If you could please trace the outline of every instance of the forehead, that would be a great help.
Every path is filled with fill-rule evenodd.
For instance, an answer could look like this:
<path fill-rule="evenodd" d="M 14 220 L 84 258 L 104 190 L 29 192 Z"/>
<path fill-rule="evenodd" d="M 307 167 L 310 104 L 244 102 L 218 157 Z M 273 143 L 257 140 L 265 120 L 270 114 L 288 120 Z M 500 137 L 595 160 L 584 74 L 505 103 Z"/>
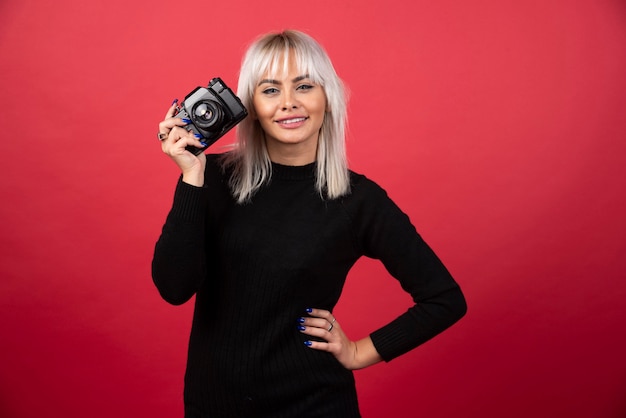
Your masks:
<path fill-rule="evenodd" d="M 261 61 L 257 73 L 257 82 L 263 79 L 283 79 L 299 77 L 305 74 L 314 81 L 319 81 L 318 73 L 312 60 L 305 57 L 305 55 L 293 49 L 279 51 L 273 51 L 265 55 Z"/>

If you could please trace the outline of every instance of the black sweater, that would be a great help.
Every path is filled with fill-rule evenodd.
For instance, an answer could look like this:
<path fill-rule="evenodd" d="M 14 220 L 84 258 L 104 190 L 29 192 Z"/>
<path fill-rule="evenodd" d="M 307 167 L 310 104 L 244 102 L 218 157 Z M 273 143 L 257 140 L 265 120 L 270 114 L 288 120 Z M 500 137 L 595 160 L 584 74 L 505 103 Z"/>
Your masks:
<path fill-rule="evenodd" d="M 185 417 L 341 417 L 359 417 L 353 375 L 330 354 L 309 348 L 303 342 L 312 338 L 297 331 L 297 321 L 309 307 L 332 310 L 336 304 L 350 268 L 363 255 L 381 260 L 389 272 L 413 298 L 416 304 L 389 324 L 373 332 L 371 338 L 381 357 L 387 362 L 423 343 L 456 322 L 466 311 L 465 300 L 458 286 L 438 258 L 417 233 L 407 217 L 388 197 L 384 190 L 364 176 L 351 172 L 351 194 L 339 199 L 323 200 L 315 188 L 315 164 L 295 167 L 272 164 L 272 181 L 253 196 L 251 203 L 236 204 L 227 187 L 227 174 L 222 173 L 215 155 L 208 155 L 204 188 L 198 188 L 179 181 L 175 193 L 173 205 L 156 246 L 153 262 L 153 279 L 162 297 L 171 304 L 182 304 L 196 294 L 185 379 Z"/>

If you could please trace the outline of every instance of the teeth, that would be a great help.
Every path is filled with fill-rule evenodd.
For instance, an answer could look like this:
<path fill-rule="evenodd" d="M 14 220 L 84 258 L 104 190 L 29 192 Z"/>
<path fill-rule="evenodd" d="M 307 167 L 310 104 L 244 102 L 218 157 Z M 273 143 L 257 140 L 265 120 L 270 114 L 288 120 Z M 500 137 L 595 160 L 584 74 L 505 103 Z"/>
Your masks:
<path fill-rule="evenodd" d="M 305 120 L 307 118 L 305 118 L 301 117 L 303 118 L 298 118 L 286 120 L 280 121 L 281 124 L 291 124 L 301 122 Z"/>

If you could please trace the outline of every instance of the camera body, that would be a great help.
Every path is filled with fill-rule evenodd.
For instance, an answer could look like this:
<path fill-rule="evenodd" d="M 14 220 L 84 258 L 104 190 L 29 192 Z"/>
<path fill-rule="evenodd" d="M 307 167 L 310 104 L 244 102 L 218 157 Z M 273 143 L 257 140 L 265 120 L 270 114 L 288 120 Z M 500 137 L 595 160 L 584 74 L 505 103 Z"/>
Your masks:
<path fill-rule="evenodd" d="M 189 131 L 201 135 L 200 140 L 208 145 L 203 148 L 189 146 L 185 148 L 196 155 L 198 155 L 224 135 L 247 116 L 247 111 L 240 100 L 220 78 L 216 77 L 211 80 L 206 88 L 198 87 L 188 94 L 179 108 L 175 117 L 188 119 L 192 122 L 184 127 Z"/>

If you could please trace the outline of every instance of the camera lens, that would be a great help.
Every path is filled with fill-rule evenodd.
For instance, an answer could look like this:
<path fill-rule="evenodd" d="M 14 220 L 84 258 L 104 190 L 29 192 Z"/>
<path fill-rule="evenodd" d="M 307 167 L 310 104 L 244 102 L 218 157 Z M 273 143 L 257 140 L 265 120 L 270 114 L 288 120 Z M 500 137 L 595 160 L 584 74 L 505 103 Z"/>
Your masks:
<path fill-rule="evenodd" d="M 211 127 L 221 120 L 222 116 L 221 110 L 218 104 L 210 100 L 204 100 L 195 104 L 192 111 L 192 118 L 198 126 L 206 129 Z"/>

